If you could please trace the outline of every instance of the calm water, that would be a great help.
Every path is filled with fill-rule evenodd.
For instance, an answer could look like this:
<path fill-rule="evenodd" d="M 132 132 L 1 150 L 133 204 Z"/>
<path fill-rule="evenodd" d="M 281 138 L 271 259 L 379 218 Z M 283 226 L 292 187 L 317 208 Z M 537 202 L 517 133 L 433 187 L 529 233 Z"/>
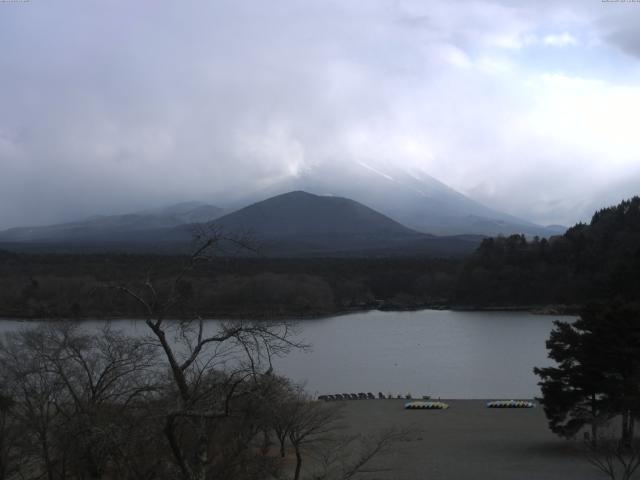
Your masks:
<path fill-rule="evenodd" d="M 548 365 L 550 361 L 546 357 L 545 342 L 552 327 L 553 320 L 560 317 L 534 315 L 520 312 L 466 312 L 426 310 L 415 312 L 368 312 L 328 318 L 300 321 L 301 337 L 313 346 L 309 353 L 297 352 L 275 362 L 278 371 L 298 381 L 304 381 L 310 393 L 372 392 L 425 394 L 445 398 L 528 398 L 538 395 L 537 379 L 531 371 L 534 366 Z M 133 332 L 146 333 L 145 326 L 138 321 L 113 321 L 117 327 Z M 0 320 L 0 333 L 30 325 L 26 322 Z M 88 325 L 100 325 L 98 321 L 88 321 Z"/>

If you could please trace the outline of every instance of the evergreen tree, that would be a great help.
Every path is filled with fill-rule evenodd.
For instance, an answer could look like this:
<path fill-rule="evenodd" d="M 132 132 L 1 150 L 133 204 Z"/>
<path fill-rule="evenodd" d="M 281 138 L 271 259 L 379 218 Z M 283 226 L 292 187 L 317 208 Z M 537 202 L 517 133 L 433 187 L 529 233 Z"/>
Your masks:
<path fill-rule="evenodd" d="M 627 305 L 592 305 L 584 309 L 579 319 L 573 323 L 555 322 L 556 327 L 547 342 L 550 358 L 556 362 L 557 367 L 535 368 L 534 372 L 541 377 L 542 403 L 552 431 L 562 436 L 571 437 L 586 425 L 591 425 L 593 442 L 597 437 L 597 426 L 619 414 L 622 419 L 622 440 L 629 443 L 633 436 L 633 426 L 640 413 L 640 315 L 637 309 Z"/>

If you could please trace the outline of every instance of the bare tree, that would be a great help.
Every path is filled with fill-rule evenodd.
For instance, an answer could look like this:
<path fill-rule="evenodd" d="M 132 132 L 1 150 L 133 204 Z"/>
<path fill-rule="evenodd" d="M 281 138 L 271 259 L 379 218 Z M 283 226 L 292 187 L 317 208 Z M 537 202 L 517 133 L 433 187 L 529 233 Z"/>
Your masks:
<path fill-rule="evenodd" d="M 219 322 L 213 331 L 207 330 L 203 319 L 196 314 L 190 320 L 168 321 L 167 317 L 180 299 L 180 285 L 197 264 L 208 259 L 220 248 L 229 244 L 241 248 L 246 246 L 245 242 L 215 232 L 205 238 L 176 276 L 164 293 L 156 287 L 150 275 L 145 279 L 143 289 L 136 289 L 126 285 L 118 285 L 118 290 L 136 301 L 145 311 L 145 323 L 163 353 L 170 375 L 169 395 L 172 399 L 172 407 L 167 409 L 164 422 L 164 433 L 181 476 L 190 480 L 204 480 L 210 477 L 217 457 L 212 440 L 216 424 L 238 415 L 233 409 L 238 399 L 259 394 L 261 385 L 260 377 L 272 370 L 271 359 L 303 346 L 292 340 L 292 322 L 249 322 L 245 321 Z"/>
<path fill-rule="evenodd" d="M 5 395 L 0 392 L 0 480 L 6 480 L 12 477 L 19 469 L 20 460 L 15 447 L 15 444 L 20 434 L 19 429 L 12 414 L 12 410 L 15 405 L 13 399 Z"/>
<path fill-rule="evenodd" d="M 0 363 L 4 385 L 14 402 L 11 414 L 22 430 L 22 435 L 16 446 L 34 471 L 42 473 L 49 480 L 64 478 L 65 452 L 56 442 L 56 426 L 60 424 L 59 419 L 61 415 L 57 406 L 65 403 L 62 385 L 42 362 L 42 358 L 33 354 L 40 351 L 42 335 L 36 335 L 29 331 L 23 331 L 6 335 L 0 347 Z"/>
<path fill-rule="evenodd" d="M 395 444 L 411 433 L 405 430 L 389 429 L 373 435 L 347 435 L 343 433 L 346 427 L 343 421 L 343 405 L 312 400 L 301 387 L 287 382 L 284 386 L 285 392 L 277 403 L 272 406 L 272 411 L 270 415 L 272 427 L 280 444 L 280 457 L 286 457 L 286 445 L 291 445 L 295 456 L 295 467 L 293 473 L 293 480 L 305 478 L 316 480 L 348 480 L 365 473 L 378 473 L 389 470 L 384 467 L 374 465 L 374 460 L 391 453 Z M 303 469 L 304 464 L 309 465 Z"/>
<path fill-rule="evenodd" d="M 286 428 L 289 440 L 294 449 L 296 460 L 294 480 L 299 480 L 301 472 L 304 452 L 312 449 L 323 442 L 327 442 L 340 426 L 337 422 L 340 417 L 340 410 L 338 404 L 327 404 L 311 400 L 299 389 L 283 411 L 283 413 L 290 419 Z"/>
<path fill-rule="evenodd" d="M 110 463 L 126 449 L 127 438 L 116 435 L 124 414 L 137 401 L 148 398 L 155 391 L 154 366 L 155 348 L 142 340 L 127 337 L 107 326 L 97 333 L 83 333 L 77 326 L 69 324 L 55 324 L 8 334 L 2 343 L 0 350 L 0 366 L 14 401 L 11 414 L 23 430 L 21 450 L 23 457 L 39 458 L 38 462 L 31 461 L 31 471 L 43 470 L 49 479 L 78 477 L 101 478 Z"/>

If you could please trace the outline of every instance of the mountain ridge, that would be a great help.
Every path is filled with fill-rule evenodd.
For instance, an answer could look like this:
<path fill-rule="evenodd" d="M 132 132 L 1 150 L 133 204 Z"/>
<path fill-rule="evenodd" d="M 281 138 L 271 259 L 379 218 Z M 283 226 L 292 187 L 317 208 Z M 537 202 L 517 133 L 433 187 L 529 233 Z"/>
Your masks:
<path fill-rule="evenodd" d="M 350 199 L 336 196 L 320 196 L 301 191 L 293 191 L 263 200 L 213 220 L 210 225 L 214 230 L 221 231 L 230 236 L 242 236 L 248 233 L 259 243 L 264 254 L 279 256 L 364 256 L 431 255 L 444 256 L 468 254 L 479 244 L 481 237 L 471 236 L 438 237 L 413 230 L 369 207 Z M 49 227 L 50 236 L 46 237 L 47 227 L 40 227 L 35 236 L 29 237 L 33 232 L 21 230 L 19 233 L 31 239 L 24 243 L 41 246 L 48 242 L 83 248 L 91 247 L 106 250 L 128 250 L 181 251 L 186 253 L 193 241 L 196 224 L 188 223 L 177 225 L 155 225 L 151 228 L 112 229 L 107 236 L 100 228 L 81 230 L 86 223 L 79 226 L 75 223 Z M 0 232 L 0 241 L 6 244 L 19 242 L 21 238 L 12 231 Z M 116 216 L 118 223 L 147 217 L 143 216 Z M 104 219 L 100 219 L 99 225 L 104 225 Z"/>
<path fill-rule="evenodd" d="M 353 199 L 374 209 L 415 230 L 436 235 L 476 234 L 489 236 L 522 233 L 532 237 L 536 235 L 544 237 L 563 233 L 567 228 L 548 228 L 490 208 L 468 197 L 422 171 L 413 171 L 388 164 L 374 165 L 360 161 L 342 162 L 339 168 L 322 165 L 305 169 L 297 175 L 289 177 L 264 189 L 237 197 L 232 204 L 237 207 L 289 191 L 302 190 L 320 195 L 329 194 Z"/>
<path fill-rule="evenodd" d="M 199 202 L 184 202 L 170 206 L 117 215 L 94 215 L 82 220 L 41 226 L 16 227 L 0 231 L 0 241 L 11 242 L 24 242 L 66 240 L 84 240 L 120 241 L 123 234 L 170 228 L 190 223 L 198 223 L 211 221 L 223 214 L 224 210 L 219 207 Z"/>

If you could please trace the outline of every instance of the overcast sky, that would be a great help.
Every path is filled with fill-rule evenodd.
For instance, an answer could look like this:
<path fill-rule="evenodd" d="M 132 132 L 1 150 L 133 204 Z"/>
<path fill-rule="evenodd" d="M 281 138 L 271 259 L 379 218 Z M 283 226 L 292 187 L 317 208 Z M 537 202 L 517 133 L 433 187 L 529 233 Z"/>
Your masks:
<path fill-rule="evenodd" d="M 0 228 L 61 221 L 91 214 L 119 212 L 184 200 L 221 199 L 224 191 L 250 191 L 319 164 L 350 161 L 389 162 L 424 171 L 484 204 L 537 222 L 570 224 L 588 217 L 592 209 L 640 192 L 640 3 L 593 0 L 449 0 L 231 1 L 32 0 L 0 4 Z"/>

